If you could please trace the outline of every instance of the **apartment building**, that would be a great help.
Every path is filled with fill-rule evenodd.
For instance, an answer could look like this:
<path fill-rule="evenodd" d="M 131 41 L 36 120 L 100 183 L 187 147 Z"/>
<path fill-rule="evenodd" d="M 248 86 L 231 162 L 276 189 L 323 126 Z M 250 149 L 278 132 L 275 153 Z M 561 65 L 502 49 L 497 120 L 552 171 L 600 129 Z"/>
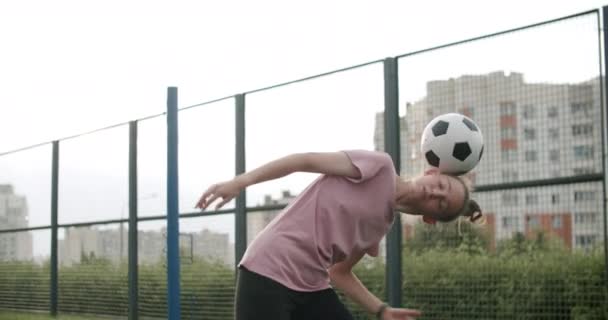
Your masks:
<path fill-rule="evenodd" d="M 126 262 L 128 256 L 127 229 L 121 228 L 78 227 L 80 228 L 66 228 L 58 243 L 59 264 L 66 266 L 81 263 L 83 258 L 88 258 L 92 257 L 105 259 L 115 263 Z M 198 232 L 180 233 L 180 257 L 184 263 L 191 262 L 195 259 L 204 259 L 218 261 L 231 266 L 234 262 L 234 255 L 233 244 L 230 243 L 228 234 L 203 229 Z M 142 264 L 151 264 L 163 262 L 166 257 L 166 228 L 161 230 L 138 231 L 138 261 Z M 124 233 L 121 238 L 120 232 Z"/>
<path fill-rule="evenodd" d="M 407 113 L 401 120 L 401 175 L 414 177 L 427 167 L 420 149 L 420 138 L 427 123 L 438 115 L 450 112 L 459 112 L 472 118 L 480 127 L 483 133 L 485 147 L 482 161 L 469 175 L 476 185 L 496 185 L 539 180 L 552 181 L 577 176 L 598 174 L 602 172 L 602 125 L 600 79 L 596 78 L 580 83 L 528 83 L 521 73 L 494 72 L 482 75 L 463 75 L 453 79 L 431 81 L 426 84 L 426 96 L 419 101 L 407 104 Z M 535 231 L 542 230 L 563 240 L 564 244 L 572 248 L 590 248 L 603 239 L 602 219 L 603 209 L 602 199 L 603 189 L 601 182 L 587 182 L 574 184 L 563 184 L 478 193 L 477 197 L 488 215 L 493 215 L 491 227 L 497 241 L 508 238 L 517 232 L 530 235 Z M 383 118 L 381 114 L 376 117 L 376 149 L 383 150 Z"/>
<path fill-rule="evenodd" d="M 247 244 L 249 245 L 257 235 L 260 232 L 277 216 L 280 210 L 276 210 L 274 211 L 259 211 L 247 213 Z M 292 195 L 290 191 L 284 190 L 279 198 L 275 199 L 270 195 L 265 195 L 264 200 L 261 206 L 286 205 L 293 199 L 295 198 L 295 195 Z"/>
<path fill-rule="evenodd" d="M 28 221 L 28 209 L 26 197 L 16 194 L 11 184 L 4 184 L 0 186 L 0 226 L 4 229 L 8 229 L 27 228 L 29 224 Z M 15 233 L 6 233 L 0 234 L 0 261 L 27 261 L 33 259 L 33 240 L 31 232 L 19 232 Z"/>

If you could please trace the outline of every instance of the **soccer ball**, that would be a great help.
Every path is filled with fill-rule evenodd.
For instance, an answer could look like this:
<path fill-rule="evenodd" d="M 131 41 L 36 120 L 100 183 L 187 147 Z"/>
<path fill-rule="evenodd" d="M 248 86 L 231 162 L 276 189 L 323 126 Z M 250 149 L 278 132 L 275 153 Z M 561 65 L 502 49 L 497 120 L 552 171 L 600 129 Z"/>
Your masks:
<path fill-rule="evenodd" d="M 439 171 L 446 174 L 459 175 L 467 173 L 477 165 L 483 153 L 483 137 L 480 129 L 471 119 L 461 114 L 455 113 L 448 113 L 439 116 L 430 121 L 425 128 L 422 135 L 421 144 L 421 150 L 428 164 L 433 167 L 437 167 Z"/>

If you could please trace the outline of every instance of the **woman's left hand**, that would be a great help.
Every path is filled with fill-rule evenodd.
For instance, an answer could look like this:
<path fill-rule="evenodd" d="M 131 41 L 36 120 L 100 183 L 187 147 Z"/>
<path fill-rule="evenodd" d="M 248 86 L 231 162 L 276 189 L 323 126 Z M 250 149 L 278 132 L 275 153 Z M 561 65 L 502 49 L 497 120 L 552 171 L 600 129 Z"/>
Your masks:
<path fill-rule="evenodd" d="M 218 183 L 211 186 L 204 192 L 197 203 L 195 207 L 204 210 L 212 203 L 219 198 L 222 200 L 215 206 L 216 210 L 220 208 L 225 204 L 237 196 L 243 187 L 242 185 L 238 183 L 237 178 L 231 180 L 223 182 Z"/>
<path fill-rule="evenodd" d="M 412 309 L 396 308 L 387 307 L 383 312 L 381 319 L 384 320 L 414 320 L 422 314 L 419 310 Z"/>

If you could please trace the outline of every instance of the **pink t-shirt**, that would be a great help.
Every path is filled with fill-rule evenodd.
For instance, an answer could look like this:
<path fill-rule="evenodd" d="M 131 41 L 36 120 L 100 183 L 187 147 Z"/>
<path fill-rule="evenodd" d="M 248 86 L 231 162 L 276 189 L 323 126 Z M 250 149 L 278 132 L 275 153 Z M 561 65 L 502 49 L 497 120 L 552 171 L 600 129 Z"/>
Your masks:
<path fill-rule="evenodd" d="M 321 175 L 284 209 L 254 240 L 246 251 L 240 264 L 249 270 L 274 280 L 293 290 L 310 292 L 330 288 L 328 269 L 334 264 L 344 260 L 354 254 L 364 252 L 374 257 L 378 255 L 379 243 L 392 224 L 396 174 L 391 157 L 385 153 L 356 150 L 345 152 L 361 173 L 360 179 L 353 179 L 341 176 Z"/>

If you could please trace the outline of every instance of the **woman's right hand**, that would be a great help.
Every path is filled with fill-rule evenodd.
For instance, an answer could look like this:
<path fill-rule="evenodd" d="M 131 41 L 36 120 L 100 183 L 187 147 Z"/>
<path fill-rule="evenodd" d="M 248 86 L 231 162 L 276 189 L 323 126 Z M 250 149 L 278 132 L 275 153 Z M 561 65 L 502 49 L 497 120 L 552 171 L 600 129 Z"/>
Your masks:
<path fill-rule="evenodd" d="M 204 192 L 197 203 L 195 207 L 204 210 L 216 200 L 221 197 L 221 200 L 215 207 L 216 210 L 220 208 L 238 195 L 242 188 L 241 184 L 235 179 L 223 182 L 218 183 L 211 186 Z"/>
<path fill-rule="evenodd" d="M 399 308 L 395 308 L 387 307 L 381 315 L 381 319 L 386 320 L 414 320 L 418 317 L 420 317 L 422 313 L 418 310 L 410 309 Z"/>

